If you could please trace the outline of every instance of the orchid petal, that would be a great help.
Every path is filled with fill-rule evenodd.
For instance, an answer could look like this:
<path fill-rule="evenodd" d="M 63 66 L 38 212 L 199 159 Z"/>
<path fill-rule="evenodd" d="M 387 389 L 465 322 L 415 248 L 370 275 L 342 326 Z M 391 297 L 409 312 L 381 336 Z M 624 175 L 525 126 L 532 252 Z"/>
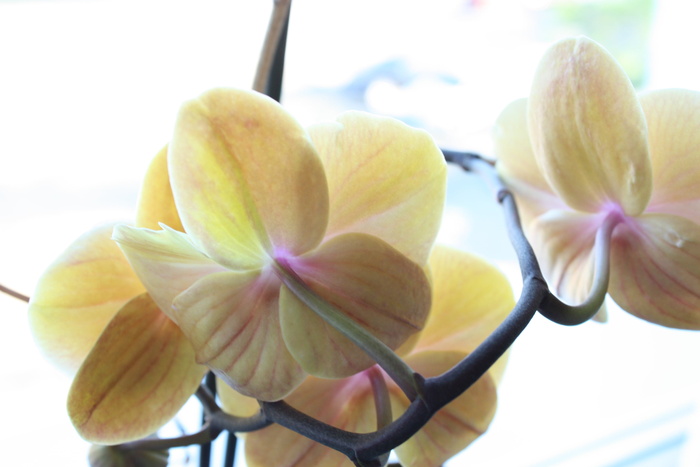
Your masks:
<path fill-rule="evenodd" d="M 497 158 L 497 171 L 508 187 L 515 195 L 523 223 L 525 226 L 535 217 L 550 209 L 560 209 L 566 206 L 552 190 L 539 167 L 534 155 L 527 127 L 527 99 L 519 99 L 508 105 L 501 113 L 497 119 L 493 129 L 494 152 Z"/>
<path fill-rule="evenodd" d="M 572 304 L 578 304 L 587 298 L 592 287 L 594 270 L 594 257 L 593 250 L 596 233 L 604 217 L 569 211 L 550 211 L 534 220 L 529 231 L 529 236 L 546 277 L 552 288 L 559 297 Z"/>
<path fill-rule="evenodd" d="M 132 267 L 155 301 L 165 313 L 172 317 L 172 303 L 173 299 L 202 277 L 208 274 L 223 271 L 223 267 L 219 265 L 195 249 L 187 235 L 169 228 L 159 231 L 135 228 L 124 225 L 119 225 L 114 228 L 113 237 L 128 259 Z"/>
<path fill-rule="evenodd" d="M 344 380 L 327 380 L 309 377 L 300 388 L 287 398 L 285 401 L 297 409 L 319 420 L 344 430 L 359 433 L 367 433 L 377 429 L 374 402 L 370 384 L 363 373 Z M 353 465 L 345 455 L 279 425 L 272 425 L 264 429 L 249 433 L 245 441 L 246 462 L 251 467 L 314 467 L 318 466 L 331 467 L 349 467 Z"/>
<path fill-rule="evenodd" d="M 217 395 L 220 400 L 221 407 L 229 414 L 240 417 L 250 417 L 257 413 L 260 409 L 260 405 L 256 399 L 248 396 L 243 395 L 231 387 L 222 380 L 217 377 L 216 382 Z"/>
<path fill-rule="evenodd" d="M 496 387 L 488 372 L 466 391 L 435 414 L 426 425 L 407 441 L 395 449 L 396 453 L 404 467 L 425 467 L 441 465 L 448 459 L 465 448 L 486 431 L 495 413 L 497 401 Z M 427 377 L 436 376 L 455 366 L 465 356 L 462 352 L 426 351 L 409 356 L 406 360 L 417 372 Z M 389 390 L 394 413 L 401 414 L 408 408 L 409 402 L 398 388 L 392 385 Z"/>
<path fill-rule="evenodd" d="M 698 180 L 700 173 L 700 102 L 700 93 L 693 91 L 677 89 L 669 89 L 643 94 L 640 99 L 648 122 L 653 174 L 654 191 L 647 211 L 675 214 L 689 219 L 700 224 L 700 184 Z"/>
<path fill-rule="evenodd" d="M 294 270 L 314 292 L 357 322 L 390 348 L 395 349 L 424 326 L 430 306 L 430 285 L 423 269 L 379 239 L 365 234 L 344 234 L 326 242 L 313 252 L 294 262 Z M 280 316 L 285 342 L 296 359 L 308 373 L 323 377 L 346 377 L 376 363 L 346 337 L 332 327 L 299 300 L 288 288 L 283 286 L 280 297 Z"/>
<path fill-rule="evenodd" d="M 594 213 L 609 203 L 619 204 L 627 215 L 638 215 L 643 211 L 651 196 L 652 180 L 646 123 L 642 109 L 631 83 L 620 66 L 610 54 L 598 44 L 584 37 L 560 41 L 552 46 L 541 61 L 535 77 L 529 101 L 529 130 L 535 154 L 548 182 L 570 207 L 582 211 Z"/>
<path fill-rule="evenodd" d="M 146 291 L 117 245 L 109 238 L 114 225 L 106 225 L 86 233 L 69 246 L 63 254 L 47 269 L 39 280 L 29 304 L 29 315 L 30 325 L 36 342 L 49 359 L 58 366 L 70 372 L 76 372 L 105 327 L 120 308 L 132 298 Z"/>
<path fill-rule="evenodd" d="M 211 91 L 184 105 L 179 116 L 169 155 L 169 167 L 174 196 L 185 229 L 199 249 L 216 261 L 234 270 L 259 268 L 267 254 L 275 247 L 296 255 L 306 252 L 320 243 L 326 229 L 328 212 L 328 192 L 322 164 L 303 128 L 276 102 L 260 94 L 246 91 L 220 89 Z"/>
<path fill-rule="evenodd" d="M 363 232 L 379 237 L 418 264 L 425 264 L 440 225 L 446 187 L 446 165 L 442 154 L 430 136 L 424 131 L 411 128 L 397 120 L 356 112 L 342 114 L 335 122 L 310 127 L 309 132 L 322 158 L 328 178 L 330 201 L 329 236 L 350 232 Z"/>
<path fill-rule="evenodd" d="M 196 390 L 207 369 L 195 363 L 193 350 L 177 326 L 165 316 L 146 293 L 128 302 L 115 316 L 102 334 L 75 377 L 68 397 L 68 411 L 75 427 L 84 438 L 92 442 L 103 444 L 114 444 L 138 439 L 150 435 L 173 417 Z"/>
<path fill-rule="evenodd" d="M 155 156 L 148 169 L 142 185 L 139 197 L 136 221 L 136 226 L 157 230 L 161 229 L 159 224 L 164 224 L 178 231 L 184 231 L 175 204 L 172 192 L 167 165 L 167 145 Z"/>
<path fill-rule="evenodd" d="M 679 216 L 662 214 L 646 214 L 633 220 L 618 225 L 614 233 L 612 247 L 611 280 L 609 292 L 613 299 L 624 309 L 632 314 L 648 321 L 669 327 L 688 329 L 700 329 L 700 225 Z"/>
<path fill-rule="evenodd" d="M 247 272 L 223 272 L 206 276 L 176 298 L 173 304 L 174 317 L 195 348 L 197 361 L 207 365 L 224 381 L 242 394 L 262 400 L 272 401 L 284 398 L 301 383 L 305 375 L 288 350 L 282 337 L 278 312 L 280 280 L 270 272 L 251 271 Z"/>
<path fill-rule="evenodd" d="M 515 304 L 511 287 L 503 274 L 487 262 L 471 254 L 443 246 L 436 246 L 431 255 L 429 264 L 432 274 L 433 291 L 431 312 L 414 351 L 430 349 L 472 352 L 506 318 Z"/>

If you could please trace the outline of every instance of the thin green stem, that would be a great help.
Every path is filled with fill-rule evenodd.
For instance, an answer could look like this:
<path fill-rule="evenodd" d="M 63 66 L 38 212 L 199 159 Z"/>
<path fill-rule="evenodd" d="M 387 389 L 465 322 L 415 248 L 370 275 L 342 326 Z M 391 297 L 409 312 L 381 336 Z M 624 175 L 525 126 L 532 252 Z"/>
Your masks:
<path fill-rule="evenodd" d="M 285 259 L 276 259 L 275 266 L 281 279 L 291 292 L 313 311 L 333 327 L 356 344 L 376 362 L 397 384 L 411 401 L 417 398 L 422 392 L 415 374 L 412 369 L 385 344 L 345 314 L 316 294 L 294 271 Z"/>
<path fill-rule="evenodd" d="M 610 247 L 613 231 L 622 219 L 620 213 L 611 213 L 606 217 L 596 233 L 594 248 L 594 257 L 595 265 L 593 281 L 589 295 L 584 302 L 578 305 L 569 305 L 561 301 L 550 292 L 542 302 L 539 310 L 542 315 L 559 324 L 566 325 L 577 325 L 589 320 L 599 311 L 605 300 L 609 284 L 610 270 Z"/>

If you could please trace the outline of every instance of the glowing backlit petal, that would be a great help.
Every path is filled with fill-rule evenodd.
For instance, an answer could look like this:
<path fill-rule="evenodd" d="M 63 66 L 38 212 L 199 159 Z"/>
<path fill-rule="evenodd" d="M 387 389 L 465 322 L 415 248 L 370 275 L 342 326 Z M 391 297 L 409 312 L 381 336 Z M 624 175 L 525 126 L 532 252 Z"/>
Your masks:
<path fill-rule="evenodd" d="M 593 215 L 569 211 L 551 211 L 539 217 L 531 224 L 530 235 L 532 243 L 543 270 L 550 285 L 558 296 L 573 305 L 579 304 L 588 297 L 592 285 L 594 262 L 593 248 L 597 230 L 604 217 L 598 215 Z"/>
<path fill-rule="evenodd" d="M 442 465 L 445 461 L 462 450 L 486 431 L 495 413 L 497 401 L 496 388 L 491 377 L 487 373 L 465 392 L 434 415 L 427 424 L 405 443 L 395 449 L 403 467 L 429 467 Z M 438 375 L 448 370 L 458 363 L 466 355 L 459 352 L 427 351 L 414 354 L 406 359 L 407 363 L 418 372 L 428 377 Z M 401 413 L 406 410 L 409 404 L 402 392 L 393 385 L 389 386 L 393 413 Z"/>
<path fill-rule="evenodd" d="M 649 140 L 653 172 L 654 191 L 647 211 L 680 215 L 700 224 L 700 185 L 698 181 L 700 176 L 700 93 L 681 89 L 668 89 L 644 94 L 640 98 L 649 126 Z"/>
<path fill-rule="evenodd" d="M 195 391 L 207 368 L 195 364 L 193 350 L 176 325 L 162 313 L 146 293 L 133 299 L 120 310 L 102 334 L 75 377 L 68 399 L 68 411 L 75 427 L 84 438 L 92 442 L 103 444 L 115 444 L 148 436 L 173 417 Z"/>
<path fill-rule="evenodd" d="M 214 262 L 195 249 L 187 235 L 168 228 L 158 231 L 135 228 L 124 225 L 119 225 L 114 228 L 113 238 L 119 245 L 143 284 L 156 302 L 164 312 L 172 317 L 171 305 L 174 298 L 199 279 L 208 274 L 223 271 L 223 267 Z"/>
<path fill-rule="evenodd" d="M 305 375 L 288 350 L 283 339 L 278 315 L 280 282 L 272 272 L 251 271 L 242 273 L 226 272 L 208 275 L 178 297 L 173 303 L 174 317 L 195 348 L 197 361 L 210 367 L 220 378 L 243 394 L 263 400 L 274 401 L 286 396 L 301 383 Z"/>
<path fill-rule="evenodd" d="M 439 227 L 444 202 L 446 179 L 446 165 L 441 152 L 427 133 L 407 126 L 399 121 L 358 112 L 350 112 L 340 116 L 336 122 L 313 126 L 309 131 L 323 161 L 327 174 L 330 193 L 330 213 L 328 235 L 336 235 L 346 232 L 363 232 L 379 237 L 419 264 L 425 264 Z"/>
<path fill-rule="evenodd" d="M 362 373 L 345 380 L 325 380 L 311 377 L 307 379 L 301 387 L 286 399 L 289 404 L 301 411 L 324 422 L 348 431 L 364 433 L 376 430 L 376 417 L 371 387 Z M 246 462 L 251 467 L 349 467 L 353 465 L 346 456 L 300 435 L 279 425 L 273 425 L 262 430 L 250 433 L 246 437 Z"/>
<path fill-rule="evenodd" d="M 344 234 L 327 241 L 315 251 L 294 262 L 292 266 L 313 291 L 357 322 L 391 348 L 397 348 L 411 335 L 423 327 L 430 308 L 430 286 L 423 269 L 377 238 L 362 234 Z M 325 322 L 283 286 L 280 298 L 280 315 L 285 342 L 296 359 L 309 374 L 326 377 L 345 377 L 367 368 L 375 363 L 353 343 Z"/>
<path fill-rule="evenodd" d="M 508 105 L 501 113 L 495 123 L 492 134 L 494 145 L 494 152 L 497 158 L 497 169 L 499 174 L 506 182 L 509 188 L 517 197 L 517 202 L 524 225 L 526 225 L 535 217 L 547 210 L 562 208 L 566 206 L 553 191 L 544 177 L 538 165 L 532 150 L 527 124 L 527 99 L 519 99 Z"/>
<path fill-rule="evenodd" d="M 611 282 L 609 292 L 613 299 L 625 310 L 643 319 L 669 327 L 689 329 L 700 329 L 700 256 L 700 226 L 680 216 L 659 214 L 647 214 L 617 226 L 613 236 Z"/>
<path fill-rule="evenodd" d="M 429 264 L 432 272 L 433 293 L 432 310 L 414 351 L 427 349 L 471 352 L 501 323 L 510 312 L 515 303 L 510 285 L 504 275 L 489 263 L 473 255 L 455 249 L 437 245 L 431 255 Z"/>
<path fill-rule="evenodd" d="M 44 273 L 39 280 L 30 302 L 28 311 L 31 330 L 38 345 L 52 362 L 63 369 L 72 372 L 76 371 L 107 324 L 121 307 L 132 298 L 146 291 L 117 245 L 110 239 L 113 225 L 106 225 L 88 232 L 75 241 Z"/>
<path fill-rule="evenodd" d="M 156 230 L 160 230 L 160 224 L 164 224 L 178 231 L 184 231 L 178 215 L 172 193 L 167 165 L 167 145 L 155 156 L 148 169 L 142 185 L 139 197 L 136 221 L 136 226 Z"/>
<path fill-rule="evenodd" d="M 328 209 L 328 192 L 322 164 L 305 131 L 278 103 L 262 95 L 246 91 L 220 89 L 211 91 L 184 105 L 180 113 L 168 156 L 173 192 L 183 224 L 199 248 L 214 260 L 232 269 L 257 269 L 273 247 L 283 248 L 293 254 L 301 254 L 316 246 L 323 237 L 327 223 Z"/>
<path fill-rule="evenodd" d="M 245 396 L 232 388 L 218 377 L 216 380 L 217 395 L 220 401 L 221 407 L 229 414 L 240 417 L 249 417 L 260 411 L 260 405 L 256 399 L 248 396 Z"/>
<path fill-rule="evenodd" d="M 609 53 L 596 43 L 584 37 L 560 41 L 551 47 L 541 61 L 534 80 L 529 103 L 528 124 L 534 152 L 548 182 L 570 207 L 581 211 L 594 212 L 609 203 L 619 204 L 628 216 L 642 213 L 650 198 L 652 185 L 646 123 L 641 107 L 631 83 L 620 66 Z"/>

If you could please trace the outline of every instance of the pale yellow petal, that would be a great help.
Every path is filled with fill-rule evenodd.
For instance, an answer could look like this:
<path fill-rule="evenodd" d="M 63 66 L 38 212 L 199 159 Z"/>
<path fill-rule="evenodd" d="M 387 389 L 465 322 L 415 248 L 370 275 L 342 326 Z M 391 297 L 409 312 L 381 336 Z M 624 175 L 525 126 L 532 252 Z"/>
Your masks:
<path fill-rule="evenodd" d="M 227 89 L 219 89 L 208 92 L 183 106 L 178 119 L 169 154 L 169 168 L 174 196 L 183 225 L 201 251 L 230 269 L 257 269 L 275 247 L 297 255 L 310 250 L 320 242 L 326 229 L 328 212 L 328 191 L 322 164 L 306 132 L 278 103 L 258 93 Z"/>
<path fill-rule="evenodd" d="M 68 412 L 75 427 L 86 440 L 101 444 L 116 444 L 149 436 L 176 415 L 183 405 L 196 390 L 207 369 L 195 363 L 193 350 L 177 326 L 161 312 L 147 294 L 142 294 L 126 304 L 117 314 L 103 333 L 76 375 L 69 394 L 68 403 Z"/>
<path fill-rule="evenodd" d="M 328 234 L 333 235 L 350 232 L 362 232 L 377 236 L 419 264 L 425 264 L 440 225 L 446 188 L 446 166 L 442 153 L 428 134 L 422 130 L 414 129 L 396 120 L 357 112 L 349 112 L 340 116 L 336 122 L 314 126 L 309 131 L 326 169 L 330 194 L 330 214 Z"/>
<path fill-rule="evenodd" d="M 205 275 L 226 270 L 196 249 L 186 234 L 167 228 L 157 231 L 130 227 L 125 225 L 119 225 L 114 228 L 113 238 L 119 245 L 148 291 L 164 312 L 172 317 L 172 300 Z"/>
<path fill-rule="evenodd" d="M 519 99 L 508 105 L 501 113 L 495 122 L 492 134 L 494 145 L 494 153 L 497 159 L 496 167 L 499 175 L 511 191 L 515 194 L 523 225 L 527 225 L 533 218 L 550 209 L 558 209 L 566 206 L 550 187 L 537 163 L 530 140 L 527 123 L 527 99 Z"/>
<path fill-rule="evenodd" d="M 83 235 L 67 248 L 42 275 L 30 300 L 28 313 L 31 330 L 38 345 L 46 356 L 59 367 L 70 372 L 76 371 L 109 321 L 127 301 L 146 291 L 115 242 L 111 240 L 113 225 L 109 224 L 95 229 Z"/>
<path fill-rule="evenodd" d="M 700 329 L 700 226 L 680 216 L 661 214 L 646 214 L 636 219 L 632 219 L 618 226 L 614 232 L 612 247 L 610 294 L 623 309 L 643 319 L 668 327 L 687 329 Z"/>
<path fill-rule="evenodd" d="M 543 272 L 551 289 L 563 300 L 572 305 L 577 305 L 589 296 L 593 280 L 594 264 L 593 248 L 597 231 L 603 219 L 603 215 L 593 215 L 568 211 L 550 211 L 536 219 L 531 225 L 529 236 Z"/>
<path fill-rule="evenodd" d="M 432 272 L 433 296 L 431 312 L 414 351 L 427 349 L 472 352 L 507 316 L 515 304 L 511 287 L 503 274 L 486 261 L 468 253 L 443 246 L 437 246 L 432 252 L 429 264 Z"/>
<path fill-rule="evenodd" d="M 292 267 L 314 292 L 355 321 L 394 350 L 423 327 L 430 308 L 430 285 L 423 269 L 377 238 L 362 234 L 344 234 L 328 241 L 312 253 L 295 261 Z M 283 286 L 280 298 L 280 315 L 285 342 L 296 359 L 308 373 L 318 376 L 338 378 L 351 375 L 376 363 L 351 341 L 333 328 Z"/>
<path fill-rule="evenodd" d="M 164 224 L 178 231 L 184 231 L 175 204 L 171 188 L 167 164 L 167 155 L 168 147 L 166 146 L 155 156 L 148 169 L 142 184 L 139 196 L 138 207 L 135 226 L 158 230 L 160 229 L 160 224 Z"/>
<path fill-rule="evenodd" d="M 395 449 L 403 467 L 433 467 L 441 465 L 451 457 L 464 449 L 486 431 L 492 420 L 496 410 L 497 398 L 495 385 L 490 375 L 486 374 L 466 391 L 435 414 L 430 421 L 405 443 Z M 406 359 L 410 366 L 425 376 L 436 376 L 452 368 L 466 355 L 459 352 L 427 351 L 414 354 Z M 409 404 L 402 392 L 392 385 L 390 391 L 395 416 L 405 411 Z"/>
<path fill-rule="evenodd" d="M 373 431 L 377 429 L 374 402 L 370 383 L 364 374 L 359 374 L 350 378 L 339 380 L 326 380 L 309 377 L 286 401 L 295 408 L 317 419 L 347 431 L 362 433 Z M 251 467 L 349 467 L 353 465 L 346 456 L 332 449 L 317 443 L 279 425 L 273 425 L 265 429 L 249 433 L 246 437 L 246 462 Z"/>
<path fill-rule="evenodd" d="M 280 282 L 272 272 L 251 271 L 243 273 L 223 272 L 206 276 L 176 298 L 173 304 L 175 319 L 196 350 L 197 361 L 208 366 L 225 382 L 241 393 L 262 400 L 272 401 L 284 398 L 303 381 L 305 374 L 288 351 L 280 329 L 279 308 L 278 302 Z"/>
<path fill-rule="evenodd" d="M 611 204 L 619 204 L 628 216 L 642 213 L 650 198 L 652 187 L 652 179 L 646 123 L 642 109 L 631 83 L 620 66 L 610 54 L 598 44 L 584 37 L 562 40 L 553 45 L 544 56 L 535 75 L 529 103 L 528 125 L 534 152 L 549 184 L 571 208 L 593 213 Z"/>
<path fill-rule="evenodd" d="M 235 416 L 244 417 L 249 417 L 257 413 L 260 409 L 260 405 L 256 399 L 243 395 L 217 377 L 216 381 L 217 395 L 219 398 L 221 407 L 228 413 Z"/>
<path fill-rule="evenodd" d="M 651 152 L 654 191 L 647 211 L 675 214 L 689 219 L 700 224 L 700 92 L 678 89 L 669 89 L 647 93 L 640 97 L 649 127 L 649 141 Z"/>

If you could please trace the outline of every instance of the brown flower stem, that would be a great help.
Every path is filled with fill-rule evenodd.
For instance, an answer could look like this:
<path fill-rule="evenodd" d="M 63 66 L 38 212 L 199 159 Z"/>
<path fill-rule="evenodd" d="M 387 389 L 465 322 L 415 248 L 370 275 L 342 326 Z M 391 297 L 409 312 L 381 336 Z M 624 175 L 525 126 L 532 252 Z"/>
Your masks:
<path fill-rule="evenodd" d="M 274 0 L 272 13 L 257 68 L 253 86 L 254 90 L 265 94 L 279 101 L 281 93 L 281 85 L 289 17 L 291 6 L 291 0 Z"/>
<path fill-rule="evenodd" d="M 202 405 L 205 415 L 209 416 L 214 413 L 220 410 L 219 406 L 216 402 L 215 398 L 210 389 L 203 383 L 197 390 L 195 394 L 198 399 Z"/>
<path fill-rule="evenodd" d="M 208 420 L 214 410 L 216 389 L 216 379 L 212 372 L 208 372 L 205 377 L 202 385 L 200 385 L 196 394 L 202 403 L 202 426 L 204 427 L 208 424 Z M 200 443 L 199 467 L 209 467 L 211 464 L 211 441 L 208 442 Z"/>
<path fill-rule="evenodd" d="M 14 290 L 4 286 L 0 283 L 0 292 L 4 293 L 22 301 L 27 302 L 29 302 L 30 298 L 29 297 Z"/>

